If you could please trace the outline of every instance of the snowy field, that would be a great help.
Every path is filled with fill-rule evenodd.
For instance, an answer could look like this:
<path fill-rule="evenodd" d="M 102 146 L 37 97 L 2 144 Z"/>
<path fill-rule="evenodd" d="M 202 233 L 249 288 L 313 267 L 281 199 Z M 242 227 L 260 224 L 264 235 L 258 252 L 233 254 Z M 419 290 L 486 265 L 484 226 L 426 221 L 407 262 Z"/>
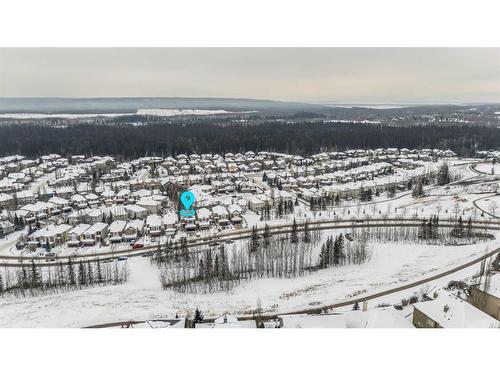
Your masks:
<path fill-rule="evenodd" d="M 476 165 L 475 169 L 480 172 L 493 175 L 500 175 L 500 165 L 491 163 L 492 162 L 481 162 Z"/>
<path fill-rule="evenodd" d="M 211 110 L 189 109 L 138 109 L 136 114 L 141 115 L 157 116 L 166 117 L 186 115 L 196 115 L 194 116 L 209 115 L 227 114 L 236 113 L 250 113 L 248 112 L 234 112 L 223 110 Z"/>
<path fill-rule="evenodd" d="M 189 109 L 138 109 L 136 113 L 84 113 L 80 114 L 66 113 L 57 113 L 53 114 L 45 113 L 0 113 L 0 118 L 11 119 L 42 119 L 57 118 L 74 119 L 100 117 L 117 117 L 122 116 L 143 115 L 167 117 L 186 115 L 196 116 L 224 114 L 241 113 L 250 113 L 255 111 L 234 112 L 223 110 L 211 110 Z"/>
<path fill-rule="evenodd" d="M 496 239 L 490 242 L 457 247 L 426 245 L 372 244 L 372 260 L 365 264 L 326 269 L 297 279 L 259 279 L 243 283 L 229 292 L 209 294 L 181 294 L 161 289 L 157 267 L 150 264 L 149 258 L 129 258 L 130 279 L 126 284 L 86 289 L 74 292 L 21 299 L 6 297 L 0 300 L 0 327 L 76 327 L 109 322 L 134 319 L 141 320 L 162 318 L 192 314 L 195 308 L 199 307 L 207 317 L 229 312 L 236 314 L 249 314 L 256 308 L 258 298 L 265 312 L 287 312 L 337 302 L 357 296 L 402 285 L 446 270 L 475 258 L 500 245 L 500 241 Z M 411 295 L 411 291 L 398 293 Z M 455 275 L 450 275 L 447 280 L 453 279 Z"/>

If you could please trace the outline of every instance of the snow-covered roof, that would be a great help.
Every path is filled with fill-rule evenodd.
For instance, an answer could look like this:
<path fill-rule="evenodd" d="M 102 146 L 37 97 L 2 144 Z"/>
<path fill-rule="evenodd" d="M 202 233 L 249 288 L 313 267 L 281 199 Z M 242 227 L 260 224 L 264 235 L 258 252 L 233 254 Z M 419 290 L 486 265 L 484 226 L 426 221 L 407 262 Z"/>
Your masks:
<path fill-rule="evenodd" d="M 198 219 L 202 220 L 207 219 L 211 217 L 211 212 L 209 209 L 205 208 L 201 208 L 197 210 L 197 215 Z"/>
<path fill-rule="evenodd" d="M 417 303 L 412 306 L 417 309 L 436 322 L 443 328 L 487 328 L 498 327 L 500 322 L 483 312 L 464 300 L 446 292 L 441 292 L 435 300 Z"/>
<path fill-rule="evenodd" d="M 229 314 L 224 314 L 216 319 L 215 319 L 213 323 L 197 323 L 194 328 L 257 328 L 256 321 L 254 320 L 244 320 L 238 321 L 237 318 Z"/>
<path fill-rule="evenodd" d="M 146 219 L 146 224 L 149 226 L 161 226 L 162 224 L 162 219 L 159 215 L 153 214 L 154 215 L 149 215 Z"/>
<path fill-rule="evenodd" d="M 68 205 L 69 203 L 69 201 L 63 198 L 55 196 L 55 197 L 50 198 L 48 202 L 52 203 L 56 205 Z"/>
<path fill-rule="evenodd" d="M 132 212 L 137 213 L 147 212 L 146 211 L 148 210 L 143 207 L 133 204 L 129 205 L 124 206 L 125 209 Z"/>
<path fill-rule="evenodd" d="M 34 232 L 31 236 L 36 237 L 34 238 L 44 237 L 42 238 L 56 236 L 72 229 L 72 226 L 65 224 L 61 224 L 57 226 L 53 225 L 50 225 L 45 228 L 40 229 Z"/>
<path fill-rule="evenodd" d="M 68 232 L 70 233 L 68 234 L 75 234 L 79 236 L 84 233 L 87 229 L 89 229 L 91 225 L 82 223 L 76 226 Z"/>
<path fill-rule="evenodd" d="M 397 310 L 391 307 L 392 308 L 379 308 L 369 309 L 366 311 L 357 310 L 344 314 L 347 328 L 415 328 L 409 319 L 406 319 L 398 314 Z"/>
<path fill-rule="evenodd" d="M 226 207 L 219 205 L 212 207 L 212 212 L 217 215 L 227 215 L 228 213 L 228 209 L 227 211 Z"/>
<path fill-rule="evenodd" d="M 125 221 L 121 220 L 117 220 L 113 222 L 112 222 L 109 228 L 109 231 L 112 233 L 122 232 L 124 230 L 127 223 Z"/>
<path fill-rule="evenodd" d="M 279 318 L 281 318 L 283 323 L 282 328 L 346 328 L 346 324 L 345 319 L 343 315 L 336 314 L 326 315 L 305 315 L 280 315 Z"/>
<path fill-rule="evenodd" d="M 137 220 L 132 220 L 127 223 L 125 229 L 132 228 L 136 229 L 137 230 L 142 230 L 144 226 L 144 222 L 143 220 L 135 219 Z"/>
<path fill-rule="evenodd" d="M 3 193 L 0 193 L 0 202 L 4 202 L 8 201 L 13 200 L 13 197 L 11 195 Z"/>
<path fill-rule="evenodd" d="M 105 230 L 108 226 L 106 223 L 98 222 L 94 224 L 89 228 L 88 228 L 85 234 L 89 234 L 93 235 L 97 233 L 98 232 Z"/>

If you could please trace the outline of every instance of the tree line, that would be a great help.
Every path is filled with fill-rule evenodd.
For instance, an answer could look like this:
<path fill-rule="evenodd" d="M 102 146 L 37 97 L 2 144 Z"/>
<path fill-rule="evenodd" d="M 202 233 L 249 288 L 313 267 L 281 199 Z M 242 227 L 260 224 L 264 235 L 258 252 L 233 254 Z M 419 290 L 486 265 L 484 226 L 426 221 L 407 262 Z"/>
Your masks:
<path fill-rule="evenodd" d="M 127 160 L 147 155 L 176 155 L 182 153 L 218 153 L 254 151 L 272 151 L 308 155 L 323 151 L 340 151 L 350 148 L 374 148 L 383 147 L 430 148 L 451 149 L 462 156 L 472 155 L 478 149 L 494 149 L 500 145 L 500 129 L 492 127 L 455 124 L 451 125 L 435 125 L 400 127 L 377 124 L 305 122 L 298 121 L 290 124 L 275 120 L 266 120 L 261 123 L 226 124 L 214 119 L 210 121 L 174 121 L 168 124 L 152 124 L 140 126 L 117 123 L 109 125 L 81 124 L 55 127 L 33 124 L 0 126 L 0 155 L 20 154 L 31 157 L 52 153 L 58 153 L 65 156 L 76 154 L 113 155 L 119 159 Z"/>
<path fill-rule="evenodd" d="M 24 264 L 20 267 L 10 269 L 6 268 L 0 271 L 0 297 L 7 295 L 12 295 L 16 297 L 37 296 L 52 293 L 57 293 L 71 291 L 90 287 L 120 284 L 126 282 L 128 278 L 128 267 L 126 263 L 110 262 L 103 263 L 99 260 L 95 262 L 85 261 L 74 262 L 70 258 L 66 266 L 60 263 L 56 266 L 46 267 L 41 268 L 33 260 L 29 266 Z"/>

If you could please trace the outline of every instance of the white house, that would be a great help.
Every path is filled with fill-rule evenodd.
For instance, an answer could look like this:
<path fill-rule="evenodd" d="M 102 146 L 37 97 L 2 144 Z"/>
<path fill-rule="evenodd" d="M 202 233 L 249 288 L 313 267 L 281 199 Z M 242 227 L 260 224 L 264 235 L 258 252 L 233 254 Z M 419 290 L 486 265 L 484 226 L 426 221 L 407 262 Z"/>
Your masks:
<path fill-rule="evenodd" d="M 215 220 L 221 225 L 227 225 L 229 222 L 229 213 L 225 206 L 219 205 L 212 207 L 212 215 L 214 219 Z"/>
<path fill-rule="evenodd" d="M 81 241 L 83 237 L 83 234 L 86 230 L 90 228 L 90 224 L 81 223 L 83 224 L 79 224 L 73 228 L 68 232 L 68 238 L 67 245 L 71 247 L 76 247 L 80 246 Z"/>
<path fill-rule="evenodd" d="M 212 213 L 209 209 L 205 208 L 201 208 L 197 210 L 198 226 L 202 229 L 208 229 L 210 226 L 211 219 L 212 217 Z"/>
<path fill-rule="evenodd" d="M 152 197 L 145 197 L 147 198 L 142 198 L 138 201 L 135 204 L 146 209 L 149 214 L 154 214 L 158 213 L 161 207 L 161 202 L 157 200 L 152 199 Z"/>
<path fill-rule="evenodd" d="M 249 196 L 248 202 L 249 208 L 254 211 L 257 212 L 264 208 L 265 204 L 262 200 L 255 196 L 251 196 L 250 198 Z"/>
<path fill-rule="evenodd" d="M 281 321 L 280 328 L 346 328 L 346 324 L 345 317 L 339 314 L 317 315 L 297 314 L 299 315 L 282 315 L 278 316 L 279 320 Z"/>
<path fill-rule="evenodd" d="M 162 235 L 162 229 L 163 225 L 162 223 L 162 219 L 159 215 L 155 214 L 151 215 L 149 215 L 146 220 L 146 230 L 149 235 L 153 237 Z"/>
<path fill-rule="evenodd" d="M 133 204 L 128 205 L 124 206 L 125 211 L 127 212 L 130 219 L 144 219 L 146 218 L 148 214 L 148 210 L 146 208 Z"/>
<path fill-rule="evenodd" d="M 123 238 L 124 231 L 127 224 L 125 221 L 121 220 L 115 220 L 117 221 L 113 221 L 109 227 L 109 232 L 110 242 L 113 243 L 117 243 L 122 242 Z"/>
<path fill-rule="evenodd" d="M 178 219 L 177 215 L 173 212 L 167 212 L 163 217 L 163 225 L 165 233 L 165 235 L 173 235 L 176 233 L 176 229 L 178 224 Z"/>
<path fill-rule="evenodd" d="M 243 209 L 237 204 L 232 204 L 228 206 L 228 210 L 231 221 L 232 222 L 236 224 L 237 223 L 241 223 L 242 219 L 241 216 L 243 213 Z"/>
<path fill-rule="evenodd" d="M 68 232 L 72 229 L 72 226 L 65 224 L 61 224 L 57 226 L 51 224 L 45 228 L 40 229 L 32 233 L 28 238 L 28 246 L 31 248 L 35 248 L 39 246 L 47 246 L 51 248 L 55 246 L 63 244 L 67 240 L 67 236 Z"/>
<path fill-rule="evenodd" d="M 196 323 L 194 328 L 257 328 L 256 321 L 254 320 L 243 320 L 239 321 L 236 317 L 228 314 L 224 314 L 216 319 L 215 319 L 213 323 Z"/>
<path fill-rule="evenodd" d="M 88 205 L 87 200 L 83 196 L 79 194 L 76 194 L 71 197 L 71 201 L 74 207 L 78 209 L 82 209 L 87 207 Z"/>
<path fill-rule="evenodd" d="M 142 220 L 137 219 L 135 220 L 129 221 L 126 225 L 126 226 L 123 233 L 123 238 L 127 241 L 129 242 L 135 240 L 139 237 L 142 236 L 144 228 L 144 221 Z"/>
<path fill-rule="evenodd" d="M 83 233 L 83 237 L 82 242 L 85 246 L 94 245 L 99 242 L 105 238 L 108 232 L 108 224 L 100 222 L 97 222 L 94 224 Z"/>

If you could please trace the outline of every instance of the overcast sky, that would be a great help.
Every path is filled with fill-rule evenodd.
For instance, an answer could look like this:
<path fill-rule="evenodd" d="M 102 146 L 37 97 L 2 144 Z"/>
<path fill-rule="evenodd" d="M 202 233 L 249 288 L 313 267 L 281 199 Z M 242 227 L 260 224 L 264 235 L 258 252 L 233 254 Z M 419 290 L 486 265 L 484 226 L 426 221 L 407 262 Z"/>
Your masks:
<path fill-rule="evenodd" d="M 414 49 L 360 48 L 356 49 L 334 48 L 318 49 L 312 48 L 282 49 L 202 48 L 116 49 L 110 48 L 96 49 L 46 48 L 12 49 L 0 48 L 0 97 L 56 96 L 61 97 L 177 96 L 194 97 L 230 97 L 306 101 L 325 101 L 351 103 L 456 102 L 500 102 L 500 48 L 491 49 L 460 48 Z"/>

